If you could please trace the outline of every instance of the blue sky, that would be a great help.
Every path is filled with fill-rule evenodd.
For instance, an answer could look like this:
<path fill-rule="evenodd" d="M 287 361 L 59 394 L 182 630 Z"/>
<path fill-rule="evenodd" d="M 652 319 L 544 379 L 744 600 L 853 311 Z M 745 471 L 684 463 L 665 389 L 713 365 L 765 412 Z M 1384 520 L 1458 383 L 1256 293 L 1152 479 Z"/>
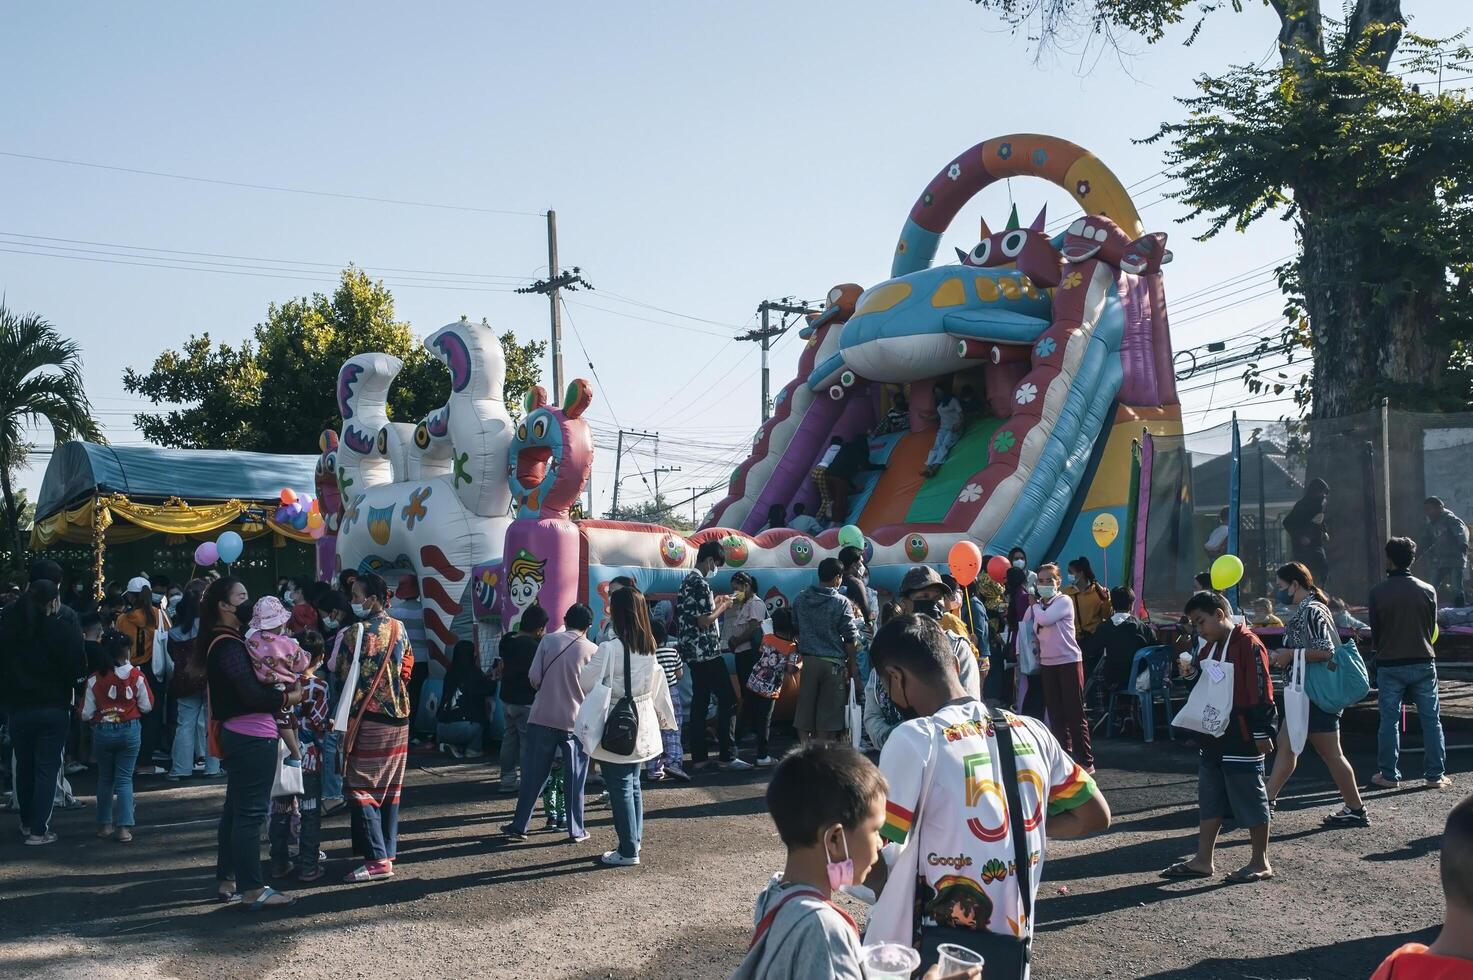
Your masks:
<path fill-rule="evenodd" d="M 0 152 L 248 183 L 459 206 L 429 208 L 184 181 L 0 155 L 0 284 L 12 309 L 40 312 L 83 345 L 88 388 L 114 442 L 140 442 L 120 375 L 197 332 L 236 342 L 279 300 L 331 288 L 337 266 L 355 261 L 392 284 L 400 313 L 422 335 L 464 314 L 532 339 L 547 336 L 547 300 L 510 289 L 546 271 L 544 220 L 521 212 L 558 211 L 563 265 L 580 265 L 599 292 L 569 296 L 565 365 L 570 378 L 597 368 L 593 414 L 601 434 L 622 425 L 661 432 L 658 464 L 682 468 L 661 478 L 668 497 L 723 481 L 758 422 L 757 347 L 725 340 L 750 324 L 762 298 L 821 298 L 834 283 L 881 281 L 907 209 L 935 171 L 966 146 L 1009 132 L 1048 132 L 1092 148 L 1134 192 L 1148 229 L 1168 231 L 1175 257 L 1165 279 L 1177 349 L 1271 328 L 1280 306 L 1267 265 L 1293 250 L 1290 227 L 1274 219 L 1201 245 L 1164 192 L 1162 148 L 1132 144 L 1179 111 L 1194 74 L 1270 57 L 1278 24 L 1266 7 L 1214 17 L 1195 47 L 1183 48 L 1184 29 L 1162 44 L 1094 57 L 1037 52 L 968 0 L 862 0 L 836 5 L 764 1 L 743 3 L 234 5 L 184 3 L 11 5 L 0 16 L 8 83 L 0 100 Z M 998 226 L 1014 196 L 1026 221 L 1041 202 L 1062 217 L 1073 202 L 1041 181 L 991 187 L 958 218 L 944 244 L 974 245 L 979 213 Z M 1208 386 L 1201 377 L 1183 385 L 1188 429 L 1223 421 L 1233 406 L 1248 417 L 1274 418 L 1293 406 L 1249 399 L 1239 383 Z M 1412 0 L 1413 29 L 1433 35 L 1461 30 L 1453 5 Z M 651 442 L 625 458 L 624 494 L 645 497 L 656 450 Z M 791 378 L 800 344 L 789 336 L 773 352 L 773 391 Z M 601 509 L 612 485 L 613 453 L 600 452 L 593 481 Z M 22 482 L 35 492 L 46 458 L 44 452 Z"/>

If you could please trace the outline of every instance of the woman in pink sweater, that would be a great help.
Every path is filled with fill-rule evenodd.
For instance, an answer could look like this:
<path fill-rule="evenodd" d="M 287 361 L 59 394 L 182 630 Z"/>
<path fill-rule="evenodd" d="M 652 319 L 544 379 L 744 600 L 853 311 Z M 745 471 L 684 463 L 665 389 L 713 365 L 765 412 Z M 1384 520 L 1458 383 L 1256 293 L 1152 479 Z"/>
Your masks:
<path fill-rule="evenodd" d="M 1090 739 L 1090 731 L 1083 704 L 1084 679 L 1081 649 L 1076 639 L 1074 603 L 1070 597 L 1061 594 L 1059 567 L 1049 562 L 1037 570 L 1038 599 L 1029 612 L 1036 626 L 1045 710 L 1051 730 L 1062 745 L 1087 772 L 1094 773 L 1094 762 Z"/>

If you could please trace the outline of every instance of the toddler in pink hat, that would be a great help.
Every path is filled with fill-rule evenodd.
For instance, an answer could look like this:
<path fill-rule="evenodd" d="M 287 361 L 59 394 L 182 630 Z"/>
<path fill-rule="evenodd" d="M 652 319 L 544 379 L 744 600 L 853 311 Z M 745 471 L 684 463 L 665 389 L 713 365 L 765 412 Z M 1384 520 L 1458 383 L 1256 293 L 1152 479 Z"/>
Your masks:
<path fill-rule="evenodd" d="M 278 597 L 266 596 L 256 601 L 246 635 L 246 643 L 256 679 L 281 691 L 304 680 L 303 675 L 310 665 L 312 657 L 285 632 L 292 615 Z M 289 749 L 291 761 L 299 765 L 302 757 L 295 726 L 292 722 L 289 708 L 282 708 L 276 719 L 279 734 Z"/>

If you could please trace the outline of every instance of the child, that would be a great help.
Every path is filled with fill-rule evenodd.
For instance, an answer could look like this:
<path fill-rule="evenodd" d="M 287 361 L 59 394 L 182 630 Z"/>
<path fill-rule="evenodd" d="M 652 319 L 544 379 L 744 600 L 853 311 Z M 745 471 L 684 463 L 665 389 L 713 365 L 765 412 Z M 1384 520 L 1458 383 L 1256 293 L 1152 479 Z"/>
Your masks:
<path fill-rule="evenodd" d="M 792 610 L 786 607 L 775 610 L 770 619 L 774 631 L 763 637 L 757 663 L 749 675 L 742 701 L 736 740 L 739 744 L 747 731 L 755 731 L 757 740 L 757 767 L 769 767 L 776 761 L 769 755 L 769 745 L 771 718 L 785 678 L 799 671 L 799 659 L 796 649 L 797 630 Z"/>
<path fill-rule="evenodd" d="M 92 673 L 87 680 L 81 719 L 92 722 L 94 751 L 98 766 L 97 803 L 98 837 L 123 842 L 131 841 L 134 822 L 133 787 L 134 770 L 140 750 L 142 732 L 141 717 L 152 709 L 151 691 L 142 670 L 130 662 L 132 643 L 127 635 L 109 630 L 100 640 L 101 650 L 109 665 L 106 669 Z"/>
<path fill-rule="evenodd" d="M 281 691 L 300 682 L 308 671 L 311 657 L 297 642 L 284 632 L 291 617 L 279 598 L 267 595 L 256 602 L 249 625 L 246 642 L 256 679 Z M 291 721 L 289 709 L 283 708 L 277 715 L 278 734 L 287 745 L 289 764 L 301 767 L 303 759 L 295 724 Z"/>
<path fill-rule="evenodd" d="M 682 714 L 682 705 L 678 682 L 685 672 L 679 652 L 669 641 L 668 632 L 663 622 L 651 621 L 651 629 L 656 645 L 656 659 L 665 673 L 675 717 L 679 720 Z M 689 782 L 689 776 L 682 766 L 684 756 L 679 725 L 674 730 L 662 730 L 663 753 L 646 763 L 646 776 L 653 780 L 663 779 L 668 776 Z"/>
<path fill-rule="evenodd" d="M 303 698 L 299 703 L 285 710 L 286 725 L 292 736 L 290 744 L 300 745 L 300 764 L 303 771 L 303 795 L 272 799 L 269 829 L 272 877 L 280 878 L 295 874 L 299 881 L 312 882 L 324 877 L 321 865 L 322 746 L 330 730 L 331 720 L 327 685 L 316 673 L 326 654 L 325 641 L 315 630 L 302 634 L 301 646 L 308 657 Z M 290 859 L 290 838 L 294 816 L 298 821 L 298 853 L 295 863 Z"/>
<path fill-rule="evenodd" d="M 1265 597 L 1261 597 L 1254 600 L 1252 606 L 1252 625 L 1260 627 L 1283 627 L 1283 621 L 1275 615 L 1272 599 Z"/>
<path fill-rule="evenodd" d="M 1430 947 L 1417 943 L 1403 945 L 1388 956 L 1372 976 L 1371 980 L 1390 980 L 1394 977 L 1417 978 L 1453 978 L 1473 975 L 1473 796 L 1468 796 L 1452 809 L 1447 819 L 1441 843 L 1440 876 L 1445 905 L 1444 923 L 1439 935 Z"/>
<path fill-rule="evenodd" d="M 1183 612 L 1202 639 L 1201 646 L 1179 663 L 1184 677 L 1198 680 L 1212 668 L 1201 666 L 1224 655 L 1233 668 L 1233 699 L 1228 727 L 1221 737 L 1198 735 L 1201 747 L 1198 776 L 1199 834 L 1196 856 L 1161 871 L 1163 878 L 1209 878 L 1215 874 L 1213 859 L 1216 839 L 1225 818 L 1231 815 L 1238 826 L 1249 830 L 1252 853 L 1250 863 L 1226 876 L 1227 883 L 1257 882 L 1274 877 L 1266 853 L 1269 836 L 1269 803 L 1264 776 L 1264 755 L 1271 750 L 1276 715 L 1267 650 L 1254 634 L 1233 622 L 1230 605 L 1220 593 L 1202 590 L 1191 596 Z"/>
<path fill-rule="evenodd" d="M 776 768 L 766 792 L 767 807 L 787 851 L 786 868 L 774 876 L 757 899 L 754 912 L 755 931 L 747 954 L 731 980 L 803 980 L 814 977 L 861 977 L 861 937 L 855 921 L 831 900 L 835 889 L 863 882 L 879 857 L 879 831 L 884 822 L 888 784 L 875 765 L 850 747 L 816 742 L 788 754 Z"/>
<path fill-rule="evenodd" d="M 545 830 L 568 829 L 567 797 L 564 771 L 560 752 L 554 756 L 551 769 L 542 794 L 542 802 L 546 819 Z"/>

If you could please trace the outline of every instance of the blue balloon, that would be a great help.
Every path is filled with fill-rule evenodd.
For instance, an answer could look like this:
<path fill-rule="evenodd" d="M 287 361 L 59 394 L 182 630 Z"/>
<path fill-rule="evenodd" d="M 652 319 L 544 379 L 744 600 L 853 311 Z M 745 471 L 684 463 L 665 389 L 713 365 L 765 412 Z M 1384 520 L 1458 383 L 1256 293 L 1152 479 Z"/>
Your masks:
<path fill-rule="evenodd" d="M 226 564 L 233 564 L 242 555 L 244 542 L 238 533 L 231 531 L 226 531 L 217 538 L 216 545 L 219 559 Z"/>
<path fill-rule="evenodd" d="M 304 530 L 307 528 L 309 516 L 305 511 L 297 513 L 292 519 L 291 523 L 294 528 L 298 530 Z"/>

